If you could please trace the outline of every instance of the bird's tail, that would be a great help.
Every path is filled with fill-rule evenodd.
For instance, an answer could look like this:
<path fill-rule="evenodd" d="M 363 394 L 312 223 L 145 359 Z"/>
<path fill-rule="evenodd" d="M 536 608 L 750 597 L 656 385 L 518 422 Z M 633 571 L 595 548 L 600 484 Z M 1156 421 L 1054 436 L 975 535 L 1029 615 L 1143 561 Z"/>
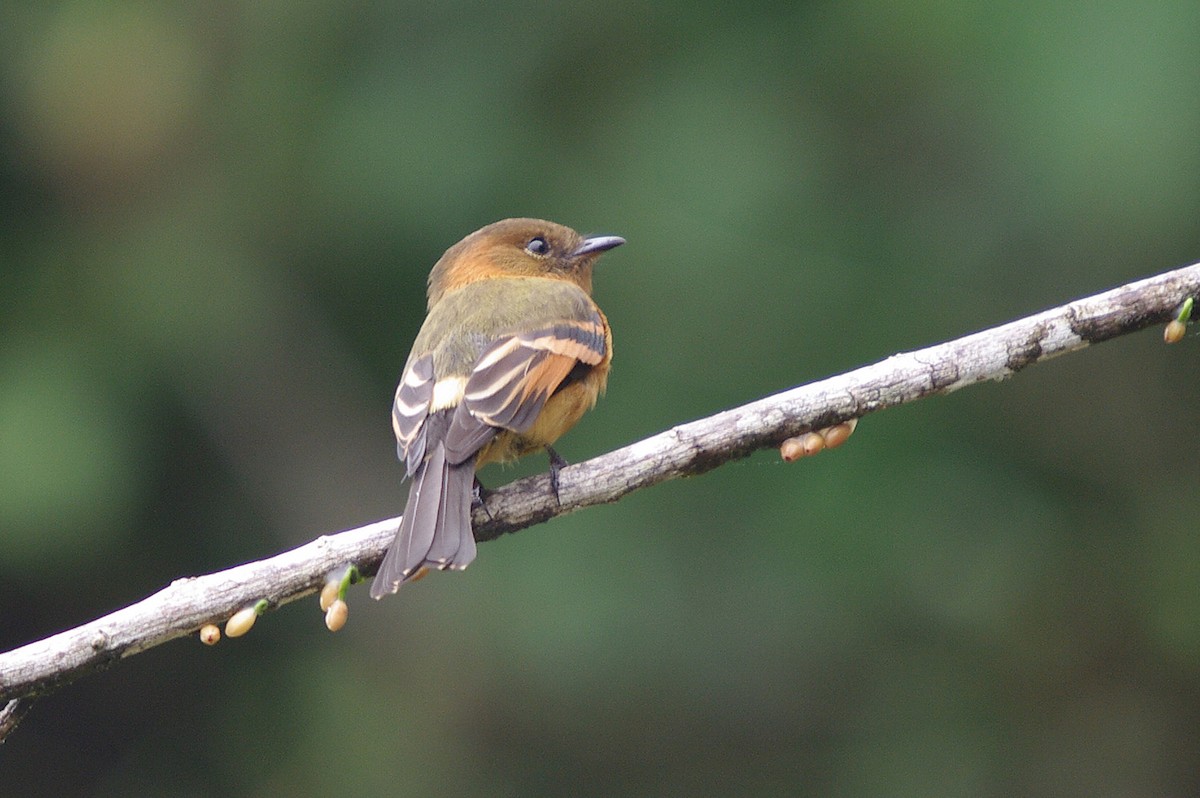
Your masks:
<path fill-rule="evenodd" d="M 471 512 L 475 467 L 474 456 L 459 465 L 447 462 L 444 444 L 439 442 L 415 474 L 396 539 L 385 555 L 371 589 L 371 596 L 376 599 L 397 591 L 404 582 L 415 577 L 424 568 L 462 570 L 476 557 L 476 545 L 471 524 Z"/>

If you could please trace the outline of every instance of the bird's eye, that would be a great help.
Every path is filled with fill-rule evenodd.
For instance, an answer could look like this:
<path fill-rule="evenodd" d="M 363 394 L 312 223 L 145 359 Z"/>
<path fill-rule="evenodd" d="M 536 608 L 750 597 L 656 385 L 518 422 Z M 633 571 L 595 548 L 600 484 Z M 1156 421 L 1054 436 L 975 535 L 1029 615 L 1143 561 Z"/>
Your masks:
<path fill-rule="evenodd" d="M 550 249 L 549 245 L 544 238 L 539 236 L 531 239 L 527 244 L 525 250 L 531 254 L 540 256 L 548 253 Z"/>

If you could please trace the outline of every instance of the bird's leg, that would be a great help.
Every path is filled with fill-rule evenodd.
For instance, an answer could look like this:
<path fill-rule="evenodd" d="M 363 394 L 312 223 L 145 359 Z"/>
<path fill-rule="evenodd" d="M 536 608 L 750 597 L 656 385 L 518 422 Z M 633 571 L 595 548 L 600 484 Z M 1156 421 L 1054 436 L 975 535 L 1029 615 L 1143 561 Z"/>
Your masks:
<path fill-rule="evenodd" d="M 472 495 L 472 509 L 477 507 L 482 508 L 488 516 L 489 520 L 494 520 L 486 505 L 486 498 L 492 492 L 483 485 L 476 475 L 473 480 Z"/>
<path fill-rule="evenodd" d="M 559 472 L 570 464 L 565 460 L 550 446 L 546 444 L 545 448 L 549 457 L 550 467 L 550 482 L 551 488 L 556 500 L 561 504 L 559 493 Z"/>

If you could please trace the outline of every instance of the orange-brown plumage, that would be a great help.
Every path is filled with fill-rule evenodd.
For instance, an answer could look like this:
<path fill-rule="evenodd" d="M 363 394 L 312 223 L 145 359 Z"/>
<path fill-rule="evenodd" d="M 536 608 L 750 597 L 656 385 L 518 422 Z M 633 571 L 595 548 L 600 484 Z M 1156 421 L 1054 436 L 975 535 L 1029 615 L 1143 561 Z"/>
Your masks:
<path fill-rule="evenodd" d="M 611 333 L 605 316 L 590 298 L 593 266 L 599 254 L 624 242 L 618 237 L 584 238 L 570 228 L 537 219 L 510 219 L 482 228 L 448 249 L 429 274 L 428 315 L 415 341 L 396 394 L 392 417 L 399 453 L 413 482 L 397 539 L 386 555 L 371 592 L 378 599 L 427 567 L 463 569 L 476 555 L 470 524 L 470 507 L 475 468 L 487 462 L 511 460 L 540 448 L 547 448 L 591 408 L 606 385 L 612 353 Z"/>
<path fill-rule="evenodd" d="M 572 229 L 543 220 L 515 218 L 494 223 L 472 233 L 447 250 L 432 269 L 428 281 L 429 286 L 427 307 L 431 309 L 446 292 L 486 279 L 514 277 L 547 277 L 572 281 L 590 295 L 592 291 L 592 258 L 581 268 L 548 273 L 541 263 L 522 254 L 529 239 L 539 231 L 556 236 L 564 247 L 575 248 L 586 240 Z"/>

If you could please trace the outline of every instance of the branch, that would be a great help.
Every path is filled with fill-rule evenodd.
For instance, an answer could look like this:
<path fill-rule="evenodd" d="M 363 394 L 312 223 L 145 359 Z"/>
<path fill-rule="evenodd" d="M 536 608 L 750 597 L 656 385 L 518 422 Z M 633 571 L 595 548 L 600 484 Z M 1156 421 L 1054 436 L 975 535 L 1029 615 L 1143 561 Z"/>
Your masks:
<path fill-rule="evenodd" d="M 982 381 L 1004 379 L 1037 362 L 1170 320 L 1187 297 L 1200 297 L 1199 263 L 1140 281 L 1000 326 L 917 351 L 897 355 L 850 372 L 796 388 L 674 428 L 561 471 L 558 502 L 553 499 L 546 474 L 520 480 L 495 490 L 474 516 L 476 538 L 485 541 L 593 504 L 612 502 L 633 491 L 670 479 L 702 473 L 796 435 L 936 394 L 945 394 Z M 51 691 L 77 677 L 230 616 L 239 609 L 264 599 L 274 608 L 321 590 L 328 573 L 352 563 L 371 576 L 395 534 L 399 519 L 393 518 L 318 539 L 291 551 L 206 576 L 183 578 L 141 601 L 89 623 L 0 655 L 0 703 Z M 17 703 L 4 707 L 16 713 Z"/>

